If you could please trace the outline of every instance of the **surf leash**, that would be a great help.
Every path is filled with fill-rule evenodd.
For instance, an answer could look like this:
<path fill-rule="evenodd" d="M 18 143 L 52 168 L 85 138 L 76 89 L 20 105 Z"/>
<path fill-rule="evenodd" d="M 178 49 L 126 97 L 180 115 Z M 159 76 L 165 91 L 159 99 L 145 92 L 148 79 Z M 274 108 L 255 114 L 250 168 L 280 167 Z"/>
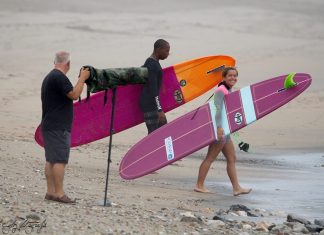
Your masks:
<path fill-rule="evenodd" d="M 241 140 L 238 132 L 235 132 L 231 134 L 231 135 L 236 143 L 237 144 L 238 144 L 239 149 L 243 151 L 248 153 L 252 153 L 254 151 L 250 149 L 252 148 L 251 147 L 250 144 L 247 143 Z"/>

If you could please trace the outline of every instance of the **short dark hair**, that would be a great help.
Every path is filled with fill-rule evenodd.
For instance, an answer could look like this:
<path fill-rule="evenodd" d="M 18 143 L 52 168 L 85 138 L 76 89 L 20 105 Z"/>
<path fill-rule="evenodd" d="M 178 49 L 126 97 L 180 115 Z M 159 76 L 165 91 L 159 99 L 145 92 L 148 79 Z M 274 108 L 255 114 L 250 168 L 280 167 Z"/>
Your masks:
<path fill-rule="evenodd" d="M 169 46 L 169 44 L 166 40 L 162 39 L 158 39 L 154 44 L 154 50 L 166 47 L 167 46 Z"/>

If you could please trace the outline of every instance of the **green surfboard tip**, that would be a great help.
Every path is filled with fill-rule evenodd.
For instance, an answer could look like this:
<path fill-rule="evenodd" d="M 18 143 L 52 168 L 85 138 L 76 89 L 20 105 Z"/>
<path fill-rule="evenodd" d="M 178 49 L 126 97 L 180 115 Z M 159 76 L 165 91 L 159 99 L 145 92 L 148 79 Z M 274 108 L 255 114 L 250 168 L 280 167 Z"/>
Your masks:
<path fill-rule="evenodd" d="M 285 89 L 289 89 L 295 86 L 296 84 L 295 80 L 294 82 L 294 77 L 296 73 L 290 73 L 286 78 L 284 82 L 284 87 Z"/>

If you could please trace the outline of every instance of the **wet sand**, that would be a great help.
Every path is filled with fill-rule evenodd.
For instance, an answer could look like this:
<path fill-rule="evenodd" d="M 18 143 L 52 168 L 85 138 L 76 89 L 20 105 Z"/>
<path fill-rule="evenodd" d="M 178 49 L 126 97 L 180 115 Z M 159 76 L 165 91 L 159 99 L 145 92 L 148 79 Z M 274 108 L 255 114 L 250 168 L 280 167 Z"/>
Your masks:
<path fill-rule="evenodd" d="M 323 218 L 324 206 L 322 181 L 324 174 L 323 168 L 324 160 L 324 156 L 322 152 L 316 153 L 298 153 L 283 155 L 260 156 L 261 154 L 249 156 L 246 158 L 242 156 L 244 159 L 242 168 L 246 171 L 251 171 L 248 176 L 241 177 L 241 181 L 249 187 L 253 187 L 253 191 L 248 198 L 248 202 L 242 203 L 254 207 L 263 208 L 272 211 L 279 211 L 297 214 L 310 220 Z M 230 190 L 227 180 L 216 183 L 209 183 L 217 192 L 217 188 L 222 185 Z M 253 177 L 253 175 L 258 177 Z"/>

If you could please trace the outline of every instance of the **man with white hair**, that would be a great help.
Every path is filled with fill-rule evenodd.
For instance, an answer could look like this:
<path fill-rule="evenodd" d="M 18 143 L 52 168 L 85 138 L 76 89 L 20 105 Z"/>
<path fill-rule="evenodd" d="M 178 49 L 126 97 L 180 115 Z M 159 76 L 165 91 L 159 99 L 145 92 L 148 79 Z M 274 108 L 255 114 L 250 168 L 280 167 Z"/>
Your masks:
<path fill-rule="evenodd" d="M 63 184 L 66 163 L 68 163 L 70 151 L 70 136 L 73 117 L 73 100 L 78 99 L 83 89 L 85 81 L 89 78 L 90 72 L 86 69 L 82 68 L 80 72 L 78 81 L 74 87 L 72 85 L 66 75 L 70 68 L 70 53 L 62 51 L 56 53 L 54 63 L 54 69 L 44 78 L 41 89 L 42 111 L 42 120 L 41 125 L 44 143 L 46 161 L 45 168 L 45 173 L 47 184 L 47 192 L 44 199 L 67 203 L 75 203 L 76 201 L 71 199 L 64 193 Z"/>

